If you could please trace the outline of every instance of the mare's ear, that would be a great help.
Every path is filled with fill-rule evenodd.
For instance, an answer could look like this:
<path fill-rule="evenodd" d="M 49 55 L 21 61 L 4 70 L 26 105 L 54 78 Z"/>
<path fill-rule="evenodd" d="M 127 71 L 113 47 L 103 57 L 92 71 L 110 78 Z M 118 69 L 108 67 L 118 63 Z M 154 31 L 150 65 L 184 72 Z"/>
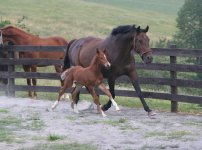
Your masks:
<path fill-rule="evenodd" d="M 136 30 L 137 34 L 139 34 L 141 29 L 140 30 L 140 26 L 138 26 Z"/>
<path fill-rule="evenodd" d="M 103 51 L 106 55 L 106 47 Z"/>
<path fill-rule="evenodd" d="M 145 33 L 148 32 L 149 28 L 148 24 L 144 31 Z"/>

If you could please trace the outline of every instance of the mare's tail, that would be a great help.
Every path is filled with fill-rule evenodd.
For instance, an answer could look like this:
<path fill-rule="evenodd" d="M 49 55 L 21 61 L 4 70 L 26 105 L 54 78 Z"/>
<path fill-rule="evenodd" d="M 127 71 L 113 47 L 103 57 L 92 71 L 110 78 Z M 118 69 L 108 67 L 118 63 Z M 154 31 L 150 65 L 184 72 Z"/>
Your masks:
<path fill-rule="evenodd" d="M 62 69 L 63 73 L 67 68 L 70 68 L 70 61 L 68 53 L 69 49 L 71 45 L 76 39 L 74 39 L 70 41 L 67 46 L 65 54 L 63 67 Z"/>

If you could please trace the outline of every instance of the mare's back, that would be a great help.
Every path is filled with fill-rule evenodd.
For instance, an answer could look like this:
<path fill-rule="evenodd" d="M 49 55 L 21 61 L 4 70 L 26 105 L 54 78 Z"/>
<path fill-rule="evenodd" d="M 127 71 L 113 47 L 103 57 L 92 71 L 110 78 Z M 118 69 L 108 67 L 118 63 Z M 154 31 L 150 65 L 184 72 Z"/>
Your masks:
<path fill-rule="evenodd" d="M 76 65 L 80 65 L 84 67 L 85 67 L 89 66 L 91 61 L 95 55 L 96 53 L 96 48 L 101 49 L 106 48 L 102 45 L 103 39 L 98 38 L 94 37 L 85 37 L 87 38 L 83 38 L 79 39 L 72 43 L 68 52 L 69 57 L 70 59 L 71 65 L 76 66 Z"/>

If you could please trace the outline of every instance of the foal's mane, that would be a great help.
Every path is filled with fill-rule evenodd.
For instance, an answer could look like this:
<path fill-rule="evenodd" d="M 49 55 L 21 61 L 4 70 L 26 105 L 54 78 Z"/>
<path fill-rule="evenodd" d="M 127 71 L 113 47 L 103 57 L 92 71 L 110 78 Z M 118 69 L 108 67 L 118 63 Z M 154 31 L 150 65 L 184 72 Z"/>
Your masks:
<path fill-rule="evenodd" d="M 114 35 L 120 34 L 124 34 L 130 32 L 132 30 L 134 30 L 135 32 L 136 26 L 134 25 L 121 25 L 123 26 L 119 26 L 113 29 L 111 33 L 111 35 L 116 36 Z"/>

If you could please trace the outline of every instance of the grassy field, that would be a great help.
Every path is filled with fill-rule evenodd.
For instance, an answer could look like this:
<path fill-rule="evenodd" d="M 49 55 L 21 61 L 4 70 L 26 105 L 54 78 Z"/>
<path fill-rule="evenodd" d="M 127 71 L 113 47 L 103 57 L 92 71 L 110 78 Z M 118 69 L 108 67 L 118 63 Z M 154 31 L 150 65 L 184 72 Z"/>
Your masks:
<path fill-rule="evenodd" d="M 150 36 L 152 42 L 156 42 L 160 38 L 166 38 L 170 39 L 176 30 L 176 24 L 175 19 L 177 15 L 178 10 L 183 4 L 184 0 L 144 0 L 140 1 L 136 0 L 105 0 L 101 1 L 97 0 L 56 0 L 58 1 L 50 0 L 46 1 L 34 0 L 17 0 L 19 1 L 11 0 L 0 0 L 0 16 L 3 20 L 7 19 L 12 21 L 13 24 L 16 24 L 18 20 L 24 15 L 26 19 L 23 23 L 30 29 L 32 33 L 44 36 L 59 35 L 64 37 L 68 39 L 77 38 L 90 35 L 104 37 L 108 35 L 114 27 L 121 25 L 128 24 L 135 24 L 140 25 L 145 28 L 146 24 L 150 26 L 149 36 Z"/>

